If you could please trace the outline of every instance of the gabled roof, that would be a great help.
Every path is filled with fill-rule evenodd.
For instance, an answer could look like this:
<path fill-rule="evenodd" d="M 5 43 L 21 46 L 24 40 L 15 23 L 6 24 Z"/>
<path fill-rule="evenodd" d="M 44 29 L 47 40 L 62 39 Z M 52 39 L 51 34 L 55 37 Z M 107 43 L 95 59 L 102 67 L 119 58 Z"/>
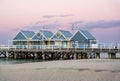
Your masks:
<path fill-rule="evenodd" d="M 65 39 L 64 36 L 63 37 L 62 35 L 58 38 L 64 40 Z"/>
<path fill-rule="evenodd" d="M 51 38 L 51 39 L 56 40 L 66 40 L 68 38 L 72 37 L 72 34 L 68 31 L 62 30 L 58 30 Z M 58 34 L 58 35 L 57 36 L 57 34 Z"/>
<path fill-rule="evenodd" d="M 50 38 L 53 39 L 55 40 L 59 38 L 55 35 L 52 35 L 54 36 Z"/>
<path fill-rule="evenodd" d="M 77 31 L 73 36 L 73 38 L 72 36 L 70 40 L 73 41 L 78 41 L 80 43 L 87 43 L 88 41 L 89 40 L 85 37 L 84 33 L 83 35 L 80 31 Z"/>
<path fill-rule="evenodd" d="M 72 34 L 68 31 L 62 30 L 59 30 L 59 32 L 61 32 L 64 36 L 65 38 L 70 37 L 68 38 L 72 37 Z"/>
<path fill-rule="evenodd" d="M 27 31 L 21 30 L 16 36 L 13 40 L 25 40 L 29 38 L 32 38 L 35 33 L 32 31 Z"/>
<path fill-rule="evenodd" d="M 26 37 L 22 34 L 24 33 L 19 32 L 13 39 L 14 40 L 26 40 Z"/>
<path fill-rule="evenodd" d="M 53 35 L 54 34 L 50 31 L 42 30 L 39 31 L 47 38 L 51 38 Z"/>
<path fill-rule="evenodd" d="M 80 30 L 79 30 L 71 37 L 71 41 L 78 41 L 80 43 L 88 43 L 90 39 L 91 40 L 96 40 L 88 31 Z"/>
<path fill-rule="evenodd" d="M 41 35 L 39 36 L 41 37 L 37 37 L 35 34 L 32 39 L 33 40 L 41 40 L 41 42 L 44 38 L 45 40 L 45 37 Z"/>
<path fill-rule="evenodd" d="M 54 34 L 50 31 L 42 30 L 39 30 L 33 37 L 32 39 L 35 40 L 42 40 L 45 39 L 43 40 L 50 38 L 52 38 L 50 37 Z M 40 33 L 40 36 L 37 36 L 38 33 Z"/>
<path fill-rule="evenodd" d="M 82 31 L 82 35 L 83 33 L 86 38 L 87 36 L 87 39 L 91 39 L 95 40 L 95 39 L 88 31 L 80 30 L 81 33 Z"/>
<path fill-rule="evenodd" d="M 26 38 L 32 38 L 35 33 L 32 31 L 26 31 L 22 30 L 21 32 L 25 35 Z"/>
<path fill-rule="evenodd" d="M 38 38 L 35 34 L 32 39 L 34 40 L 38 40 Z"/>

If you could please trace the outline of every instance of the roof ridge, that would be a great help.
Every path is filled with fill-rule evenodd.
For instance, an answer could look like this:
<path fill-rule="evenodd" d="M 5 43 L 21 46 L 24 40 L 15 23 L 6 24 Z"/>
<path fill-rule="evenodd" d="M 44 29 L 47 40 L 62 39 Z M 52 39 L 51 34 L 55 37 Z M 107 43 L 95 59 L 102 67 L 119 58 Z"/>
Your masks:
<path fill-rule="evenodd" d="M 65 30 L 57 30 L 60 31 L 65 31 L 69 32 L 71 31 Z"/>
<path fill-rule="evenodd" d="M 41 31 L 47 31 L 51 32 L 53 31 L 45 30 L 38 30 Z"/>
<path fill-rule="evenodd" d="M 29 32 L 33 32 L 35 31 L 27 30 L 20 30 L 23 31 Z"/>

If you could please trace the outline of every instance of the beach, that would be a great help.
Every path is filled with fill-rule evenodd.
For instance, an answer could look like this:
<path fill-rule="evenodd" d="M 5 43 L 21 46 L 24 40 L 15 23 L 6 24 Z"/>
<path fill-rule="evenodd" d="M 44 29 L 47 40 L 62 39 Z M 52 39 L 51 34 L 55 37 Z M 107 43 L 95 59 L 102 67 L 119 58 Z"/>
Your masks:
<path fill-rule="evenodd" d="M 120 59 L 82 59 L 78 60 L 65 60 L 53 61 L 37 62 L 31 63 L 13 64 L 0 64 L 0 81 L 120 81 Z"/>

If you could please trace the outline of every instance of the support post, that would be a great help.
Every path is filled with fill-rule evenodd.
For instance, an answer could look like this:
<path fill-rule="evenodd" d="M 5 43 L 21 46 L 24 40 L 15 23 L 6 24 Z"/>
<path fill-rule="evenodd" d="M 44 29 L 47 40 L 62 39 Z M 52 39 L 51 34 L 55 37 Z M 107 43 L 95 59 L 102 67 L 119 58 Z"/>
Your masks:
<path fill-rule="evenodd" d="M 76 61 L 77 57 L 77 53 L 74 53 L 74 58 Z"/>
<path fill-rule="evenodd" d="M 111 53 L 108 53 L 108 58 L 111 59 Z"/>
<path fill-rule="evenodd" d="M 44 52 L 42 52 L 42 56 L 43 60 L 46 60 L 46 57 Z"/>
<path fill-rule="evenodd" d="M 83 59 L 83 52 L 80 52 L 78 59 L 79 57 L 79 59 Z"/>
<path fill-rule="evenodd" d="M 83 58 L 87 59 L 89 57 L 87 55 L 89 54 L 85 53 L 85 57 Z"/>
<path fill-rule="evenodd" d="M 96 58 L 100 59 L 100 53 L 96 53 Z"/>
<path fill-rule="evenodd" d="M 8 50 L 6 53 L 6 58 L 8 58 Z"/>
<path fill-rule="evenodd" d="M 116 53 L 111 53 L 111 58 L 114 59 L 116 58 Z"/>
<path fill-rule="evenodd" d="M 14 53 L 14 59 L 17 59 L 17 55 L 18 54 Z"/>
<path fill-rule="evenodd" d="M 35 58 L 38 59 L 38 55 L 36 51 L 35 54 Z"/>

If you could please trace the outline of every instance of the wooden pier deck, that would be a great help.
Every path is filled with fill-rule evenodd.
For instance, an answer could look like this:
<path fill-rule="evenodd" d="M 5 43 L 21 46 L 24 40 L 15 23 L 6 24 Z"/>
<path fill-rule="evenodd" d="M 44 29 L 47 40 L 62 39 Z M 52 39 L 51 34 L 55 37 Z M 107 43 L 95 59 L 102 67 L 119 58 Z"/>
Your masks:
<path fill-rule="evenodd" d="M 106 53 L 108 54 L 108 58 L 111 59 L 115 59 L 116 57 L 116 53 L 120 53 L 120 49 L 118 48 L 54 48 L 50 49 L 52 48 L 46 49 L 48 48 L 44 49 L 17 49 L 11 48 L 7 49 L 9 48 L 3 48 L 5 49 L 0 49 L 0 57 L 8 58 L 19 59 L 26 59 L 33 58 L 47 60 L 52 60 L 67 59 L 89 59 L 96 58 L 100 58 L 100 54 L 102 53 Z"/>

